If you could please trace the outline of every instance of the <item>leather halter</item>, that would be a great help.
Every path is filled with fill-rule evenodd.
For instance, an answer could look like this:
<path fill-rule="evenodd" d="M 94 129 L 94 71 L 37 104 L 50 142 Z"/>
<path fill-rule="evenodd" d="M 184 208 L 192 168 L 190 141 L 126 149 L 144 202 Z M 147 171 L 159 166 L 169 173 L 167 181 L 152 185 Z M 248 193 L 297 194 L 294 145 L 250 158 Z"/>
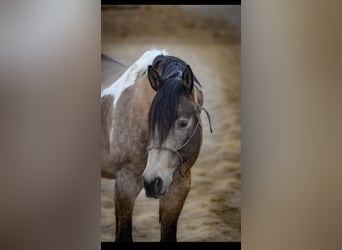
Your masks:
<path fill-rule="evenodd" d="M 180 150 L 186 146 L 191 140 L 192 138 L 195 134 L 199 126 L 203 126 L 201 124 L 201 117 L 200 119 L 201 110 L 203 110 L 206 112 L 209 123 L 210 131 L 212 133 L 211 119 L 209 114 L 207 110 L 203 107 L 202 106 L 198 106 L 198 110 L 199 110 L 196 115 L 197 119 L 197 122 L 195 127 L 193 131 L 189 137 L 187 138 L 183 144 L 175 148 L 175 149 L 167 147 L 160 147 L 152 146 L 147 149 L 148 152 L 153 149 L 164 150 L 166 150 L 176 154 L 179 160 L 178 170 L 182 178 L 183 176 L 184 178 L 184 174 L 182 170 L 183 162 L 183 158 L 180 153 L 179 150 Z"/>

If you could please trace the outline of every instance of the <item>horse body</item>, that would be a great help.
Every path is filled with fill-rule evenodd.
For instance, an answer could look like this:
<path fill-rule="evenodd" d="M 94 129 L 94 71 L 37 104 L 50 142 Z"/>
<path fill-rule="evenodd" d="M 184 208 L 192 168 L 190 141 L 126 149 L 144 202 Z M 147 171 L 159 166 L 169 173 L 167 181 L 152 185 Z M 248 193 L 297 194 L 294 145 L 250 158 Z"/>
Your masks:
<path fill-rule="evenodd" d="M 177 221 L 190 188 L 191 176 L 190 169 L 198 157 L 202 142 L 202 131 L 200 113 L 203 102 L 203 95 L 201 87 L 188 65 L 180 59 L 169 55 L 166 51 L 154 50 L 148 50 L 116 81 L 101 92 L 102 153 L 101 176 L 107 178 L 115 178 L 116 241 L 132 241 L 132 217 L 135 199 L 144 186 L 147 196 L 160 199 L 159 217 L 161 226 L 161 241 L 176 241 L 177 227 Z"/>
<path fill-rule="evenodd" d="M 147 156 L 146 152 L 147 134 L 147 114 L 155 92 L 149 85 L 147 77 L 147 65 L 152 64 L 154 58 L 162 52 L 155 50 L 147 52 L 131 66 L 127 70 L 119 79 L 110 86 L 102 91 L 101 95 L 102 135 L 102 169 L 101 167 L 102 176 L 113 179 L 118 171 L 128 165 L 132 165 L 132 171 L 136 171 L 141 174 L 146 164 Z M 144 166 L 139 168 L 139 164 Z"/>

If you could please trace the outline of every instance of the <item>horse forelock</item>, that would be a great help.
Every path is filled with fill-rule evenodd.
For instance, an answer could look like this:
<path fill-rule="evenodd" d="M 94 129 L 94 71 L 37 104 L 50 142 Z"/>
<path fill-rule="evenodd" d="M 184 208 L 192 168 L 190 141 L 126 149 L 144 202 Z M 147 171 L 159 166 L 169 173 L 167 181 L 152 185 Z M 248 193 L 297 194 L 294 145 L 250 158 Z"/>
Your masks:
<path fill-rule="evenodd" d="M 160 147 L 167 137 L 177 118 L 177 111 L 180 104 L 181 106 L 181 100 L 187 100 L 182 102 L 183 106 L 188 102 L 193 102 L 193 98 L 184 90 L 182 82 L 182 74 L 186 66 L 186 63 L 180 59 L 172 56 L 157 56 L 152 64 L 159 73 L 162 82 L 151 104 L 148 117 L 150 138 L 155 140 L 155 141 Z M 156 136 L 159 138 L 154 138 Z"/>
<path fill-rule="evenodd" d="M 157 56 L 154 60 L 152 64 L 153 66 L 157 71 L 161 77 L 163 79 L 173 77 L 181 77 L 182 74 L 187 64 L 186 62 L 179 58 L 174 56 L 161 54 Z M 198 89 L 202 89 L 202 86 L 198 80 L 195 74 L 193 74 L 194 82 L 195 85 Z"/>

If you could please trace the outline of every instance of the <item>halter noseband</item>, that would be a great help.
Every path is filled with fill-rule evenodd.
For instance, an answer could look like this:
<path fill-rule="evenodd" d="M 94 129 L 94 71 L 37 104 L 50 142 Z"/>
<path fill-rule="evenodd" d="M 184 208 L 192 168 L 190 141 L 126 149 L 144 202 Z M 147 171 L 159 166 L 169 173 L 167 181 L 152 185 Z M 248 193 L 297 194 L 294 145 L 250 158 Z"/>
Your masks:
<path fill-rule="evenodd" d="M 196 115 L 197 119 L 197 123 L 192 133 L 183 144 L 175 148 L 175 149 L 167 147 L 160 147 L 152 146 L 147 149 L 148 152 L 153 149 L 163 150 L 167 150 L 174 153 L 178 156 L 179 162 L 178 170 L 182 178 L 183 176 L 184 178 L 184 174 L 182 170 L 183 163 L 183 159 L 179 151 L 180 150 L 186 146 L 191 140 L 192 138 L 195 134 L 199 126 L 201 126 L 201 120 L 200 116 L 201 110 L 204 110 L 206 112 L 209 123 L 210 131 L 212 133 L 211 119 L 209 114 L 207 110 L 203 107 L 202 106 L 198 106 L 198 112 Z"/>

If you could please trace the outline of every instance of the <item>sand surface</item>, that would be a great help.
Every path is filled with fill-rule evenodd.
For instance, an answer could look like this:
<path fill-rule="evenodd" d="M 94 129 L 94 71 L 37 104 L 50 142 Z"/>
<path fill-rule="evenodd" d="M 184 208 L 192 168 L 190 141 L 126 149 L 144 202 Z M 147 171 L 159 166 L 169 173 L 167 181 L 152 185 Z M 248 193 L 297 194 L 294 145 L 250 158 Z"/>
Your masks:
<path fill-rule="evenodd" d="M 195 241 L 199 242 L 224 241 L 241 241 L 240 211 L 241 193 L 241 186 L 240 164 L 241 157 L 240 90 L 240 6 L 217 6 L 205 7 L 197 6 L 193 8 L 186 6 L 118 6 L 114 7 L 102 7 L 102 52 L 115 58 L 128 65 L 134 62 L 145 51 L 152 48 L 165 49 L 170 53 L 183 59 L 189 64 L 204 88 L 205 94 L 205 100 L 204 107 L 210 112 L 214 134 L 210 134 L 206 115 L 202 114 L 204 134 L 202 149 L 198 159 L 192 169 L 192 186 L 179 219 L 177 241 Z M 143 190 L 137 198 L 133 215 L 133 241 L 160 241 L 160 227 L 158 221 L 158 200 L 146 198 Z M 115 233 L 115 216 L 113 204 L 114 186 L 114 181 L 106 179 L 101 179 L 101 241 L 113 241 Z M 111 82 L 103 78 L 102 88 Z"/>

